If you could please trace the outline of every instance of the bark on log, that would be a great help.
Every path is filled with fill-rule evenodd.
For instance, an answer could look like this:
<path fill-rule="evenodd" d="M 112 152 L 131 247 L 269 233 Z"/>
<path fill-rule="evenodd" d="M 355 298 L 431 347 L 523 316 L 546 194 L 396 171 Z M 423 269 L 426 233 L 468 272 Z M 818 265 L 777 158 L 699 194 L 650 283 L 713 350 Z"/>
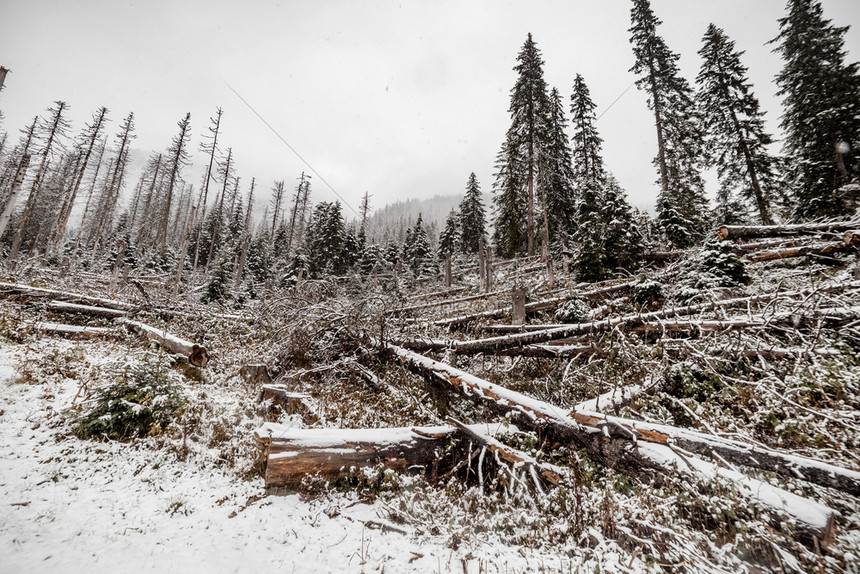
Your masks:
<path fill-rule="evenodd" d="M 855 496 L 860 496 L 860 472 L 844 468 L 821 461 L 790 454 L 713 435 L 705 434 L 692 430 L 598 414 L 578 410 L 574 416 L 579 420 L 588 418 L 603 419 L 612 424 L 616 424 L 633 430 L 641 441 L 655 442 L 652 437 L 667 437 L 656 442 L 666 443 L 666 439 L 670 439 L 673 444 L 687 451 L 716 458 L 715 454 L 732 463 L 773 472 L 791 478 L 797 478 L 816 484 L 840 490 Z"/>
<path fill-rule="evenodd" d="M 307 475 L 318 475 L 327 480 L 332 481 L 347 477 L 356 469 L 380 465 L 384 468 L 399 471 L 422 470 L 433 465 L 441 456 L 449 444 L 455 429 L 447 426 L 443 427 L 369 429 L 294 429 L 272 424 L 266 424 L 255 432 L 256 438 L 268 446 L 268 461 L 265 476 L 266 488 L 281 487 L 296 489 Z"/>
<path fill-rule="evenodd" d="M 202 368 L 206 366 L 209 360 L 209 354 L 205 347 L 180 338 L 165 331 L 140 322 L 126 319 L 119 319 L 127 329 L 136 333 L 144 337 L 157 342 L 165 349 L 172 353 L 182 355 L 187 357 L 190 364 Z"/>
<path fill-rule="evenodd" d="M 671 446 L 670 436 L 635 423 L 636 427 L 624 426 L 624 420 L 591 413 L 565 413 L 560 408 L 488 382 L 458 369 L 389 344 L 386 350 L 410 368 L 424 375 L 428 380 L 503 414 L 512 414 L 518 426 L 546 432 L 559 442 L 570 442 L 587 450 L 592 459 L 649 483 L 663 475 L 682 473 L 697 481 L 706 489 L 708 482 L 719 476 L 727 477 L 742 496 L 760 505 L 774 527 L 781 527 L 784 514 L 792 517 L 799 539 L 811 546 L 816 539 L 824 544 L 833 539 L 835 511 L 825 506 L 733 471 L 727 471 L 691 456 L 680 456 Z"/>
<path fill-rule="evenodd" d="M 825 232 L 843 232 L 857 228 L 860 221 L 855 219 L 847 221 L 823 223 L 806 223 L 787 225 L 753 226 L 722 226 L 717 229 L 716 236 L 722 240 L 729 240 L 798 235 Z"/>
<path fill-rule="evenodd" d="M 53 311 L 71 313 L 114 318 L 128 315 L 126 310 L 115 309 L 65 302 L 55 300 L 48 303 L 48 308 Z"/>

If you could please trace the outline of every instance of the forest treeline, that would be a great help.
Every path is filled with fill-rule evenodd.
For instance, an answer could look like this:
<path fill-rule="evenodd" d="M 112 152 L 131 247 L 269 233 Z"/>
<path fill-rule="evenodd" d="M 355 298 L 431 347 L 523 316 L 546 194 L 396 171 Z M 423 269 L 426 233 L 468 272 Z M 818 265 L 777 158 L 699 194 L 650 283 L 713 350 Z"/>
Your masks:
<path fill-rule="evenodd" d="M 465 176 L 465 194 L 439 231 L 421 218 L 390 230 L 368 224 L 371 194 L 364 193 L 354 221 L 348 224 L 340 202 L 313 202 L 311 176 L 263 184 L 239 174 L 238 154 L 222 138 L 223 109 L 217 108 L 196 144 L 207 159 L 199 181 L 189 174 L 192 137 L 190 113 L 182 117 L 167 148 L 151 153 L 136 182 L 128 177 L 135 122 L 134 112 L 125 115 L 114 130 L 109 129 L 110 111 L 102 106 L 76 134 L 67 119 L 70 104 L 59 100 L 20 130 L 20 137 L 0 132 L 0 248 L 5 259 L 40 258 L 48 265 L 100 270 L 121 267 L 175 277 L 176 291 L 204 283 L 203 299 L 215 301 L 253 297 L 256 284 L 288 284 L 303 277 L 396 271 L 418 277 L 436 275 L 447 254 L 457 261 L 472 261 L 483 244 L 501 258 L 535 254 L 540 247 L 572 256 L 572 271 L 582 280 L 600 280 L 621 270 L 634 271 L 645 250 L 689 248 L 701 243 L 714 224 L 762 223 L 840 217 L 855 212 L 860 196 L 860 74 L 857 63 L 846 63 L 845 31 L 825 18 L 819 0 L 789 0 L 778 36 L 768 42 L 785 62 L 775 81 L 783 101 L 779 155 L 743 63 L 743 53 L 719 26 L 708 25 L 699 52 L 701 68 L 692 84 L 679 73 L 678 58 L 658 32 L 661 24 L 647 0 L 633 0 L 629 32 L 635 63 L 631 69 L 653 115 L 657 151 L 654 162 L 659 190 L 654 217 L 633 208 L 602 156 L 603 141 L 596 128 L 596 105 L 581 74 L 573 75 L 569 98 L 543 80 L 543 56 L 530 33 L 517 56 L 509 109 L 511 122 L 496 157 L 491 206 L 485 206 L 475 173 Z M 714 205 L 706 197 L 702 172 L 716 167 L 720 186 Z M 263 185 L 271 190 L 263 216 L 257 220 L 250 215 Z"/>

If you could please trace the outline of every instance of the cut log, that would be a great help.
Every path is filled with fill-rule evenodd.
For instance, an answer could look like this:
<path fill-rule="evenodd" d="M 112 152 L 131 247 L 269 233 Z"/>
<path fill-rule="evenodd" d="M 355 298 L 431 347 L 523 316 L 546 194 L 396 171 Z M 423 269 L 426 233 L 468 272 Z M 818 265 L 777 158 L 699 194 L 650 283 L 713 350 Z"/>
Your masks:
<path fill-rule="evenodd" d="M 310 395 L 292 392 L 282 385 L 263 385 L 260 392 L 259 401 L 263 403 L 266 407 L 266 412 L 270 420 L 277 420 L 282 413 L 287 415 L 298 414 L 305 416 L 309 414 L 310 410 L 306 402 L 310 397 Z"/>
<path fill-rule="evenodd" d="M 806 223 L 787 225 L 753 226 L 722 226 L 717 229 L 716 236 L 722 240 L 732 240 L 810 234 L 825 232 L 843 232 L 857 228 L 860 221 L 854 219 L 848 221 L 821 223 Z"/>
<path fill-rule="evenodd" d="M 37 322 L 32 325 L 34 330 L 47 333 L 75 339 L 91 339 L 106 336 L 113 332 L 111 328 L 95 327 L 88 327 L 71 325 L 52 322 Z"/>
<path fill-rule="evenodd" d="M 129 313 L 124 310 L 93 306 L 53 300 L 48 304 L 48 308 L 54 311 L 105 317 L 111 317 L 113 318 L 125 316 Z"/>
<path fill-rule="evenodd" d="M 855 245 L 841 241 L 837 242 L 821 243 L 810 245 L 791 247 L 775 250 L 750 253 L 745 256 L 748 261 L 753 262 L 763 262 L 782 259 L 812 255 L 828 255 L 840 253 L 856 251 Z"/>
<path fill-rule="evenodd" d="M 715 473 L 716 467 L 692 456 L 679 456 L 670 445 L 670 435 L 646 428 L 637 422 L 635 427 L 624 426 L 624 420 L 591 413 L 565 413 L 558 407 L 491 383 L 448 365 L 388 344 L 385 350 L 409 368 L 424 375 L 428 380 L 503 414 L 512 415 L 519 426 L 545 433 L 558 442 L 571 443 L 586 450 L 591 458 L 605 465 L 647 482 L 659 481 L 660 477 L 680 472 L 694 479 L 704 488 L 717 476 L 727 476 L 739 493 L 762 509 L 773 526 L 781 529 L 784 515 L 790 516 L 799 539 L 811 547 L 817 540 L 824 544 L 833 538 L 835 511 L 823 505 L 734 472 Z M 643 449 L 643 441 L 656 443 Z"/>
<path fill-rule="evenodd" d="M 299 487 L 306 476 L 318 475 L 327 480 L 333 481 L 350 476 L 356 469 L 380 466 L 396 471 L 423 470 L 433 465 L 443 454 L 449 445 L 455 429 L 449 426 L 414 428 L 360 429 L 295 429 L 269 423 L 255 431 L 255 437 L 269 447 L 265 477 L 267 488 L 282 487 L 293 489 Z"/>
<path fill-rule="evenodd" d="M 209 360 L 209 354 L 205 347 L 180 338 L 167 332 L 168 331 L 156 328 L 141 322 L 120 318 L 121 323 L 129 330 L 149 339 L 157 342 L 165 349 L 172 353 L 185 356 L 187 357 L 190 364 L 202 368 L 206 366 Z"/>

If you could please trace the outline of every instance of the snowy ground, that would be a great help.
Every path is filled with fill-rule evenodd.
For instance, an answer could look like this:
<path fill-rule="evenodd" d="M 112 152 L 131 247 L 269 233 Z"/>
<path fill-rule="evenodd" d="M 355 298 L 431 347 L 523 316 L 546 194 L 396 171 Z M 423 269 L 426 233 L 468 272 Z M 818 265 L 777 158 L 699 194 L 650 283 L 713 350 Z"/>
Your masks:
<path fill-rule="evenodd" d="M 70 405 L 81 383 L 60 375 L 43 380 L 21 381 L 21 374 L 35 355 L 70 353 L 84 345 L 94 366 L 107 358 L 99 342 L 75 343 L 43 337 L 36 345 L 0 345 L 0 477 L 0 572 L 115 572 L 120 564 L 136 572 L 244 572 L 276 569 L 280 572 L 569 572 L 583 566 L 583 558 L 548 555 L 489 542 L 450 548 L 446 534 L 434 536 L 406 525 L 395 525 L 396 531 L 384 531 L 385 513 L 380 501 L 371 504 L 359 503 L 351 492 L 307 500 L 298 495 L 264 497 L 263 479 L 243 480 L 235 468 L 218 469 L 206 449 L 193 449 L 186 461 L 179 461 L 174 448 L 158 448 L 151 439 L 129 443 L 85 441 L 66 435 L 60 413 Z M 609 549 L 598 560 L 613 562 L 614 553 Z"/>

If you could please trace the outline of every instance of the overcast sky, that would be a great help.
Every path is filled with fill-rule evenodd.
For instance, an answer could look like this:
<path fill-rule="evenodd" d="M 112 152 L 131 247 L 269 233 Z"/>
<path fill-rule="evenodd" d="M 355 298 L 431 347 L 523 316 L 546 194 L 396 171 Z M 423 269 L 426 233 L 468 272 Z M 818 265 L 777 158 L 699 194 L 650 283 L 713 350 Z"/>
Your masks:
<path fill-rule="evenodd" d="M 6 0 L 0 7 L 0 64 L 10 69 L 0 101 L 5 120 L 0 129 L 14 133 L 58 99 L 68 102 L 76 132 L 101 104 L 111 109 L 111 134 L 130 110 L 136 114 L 137 138 L 134 145 L 144 154 L 165 149 L 177 131 L 176 122 L 191 111 L 194 150 L 218 105 L 224 109 L 221 144 L 232 147 L 245 191 L 253 175 L 267 193 L 274 180 L 285 179 L 290 188 L 306 167 L 225 84 L 229 83 L 294 147 L 351 206 L 357 208 L 362 192 L 370 191 L 375 208 L 399 199 L 461 193 L 472 170 L 486 192 L 491 189 L 494 159 L 510 123 L 508 109 L 516 56 L 530 31 L 543 55 L 545 78 L 568 102 L 575 74 L 582 74 L 601 113 L 624 94 L 598 121 L 607 164 L 627 190 L 634 205 L 653 205 L 657 190 L 652 159 L 657 144 L 645 96 L 632 85 L 628 0 L 488 1 L 256 1 Z M 768 115 L 768 125 L 778 137 L 779 104 L 772 81 L 782 63 L 765 43 L 776 36 L 786 0 L 652 0 L 652 7 L 664 23 L 659 30 L 672 50 L 681 54 L 681 71 L 692 83 L 699 68 L 698 50 L 708 22 L 722 27 L 745 54 L 744 61 Z M 825 16 L 842 26 L 860 23 L 860 3 L 856 0 L 823 0 Z M 860 58 L 860 32 L 852 27 L 845 40 L 852 62 Z M 206 163 L 198 153 L 184 177 L 198 185 Z M 335 199 L 334 193 L 315 177 L 312 188 L 314 201 Z"/>

